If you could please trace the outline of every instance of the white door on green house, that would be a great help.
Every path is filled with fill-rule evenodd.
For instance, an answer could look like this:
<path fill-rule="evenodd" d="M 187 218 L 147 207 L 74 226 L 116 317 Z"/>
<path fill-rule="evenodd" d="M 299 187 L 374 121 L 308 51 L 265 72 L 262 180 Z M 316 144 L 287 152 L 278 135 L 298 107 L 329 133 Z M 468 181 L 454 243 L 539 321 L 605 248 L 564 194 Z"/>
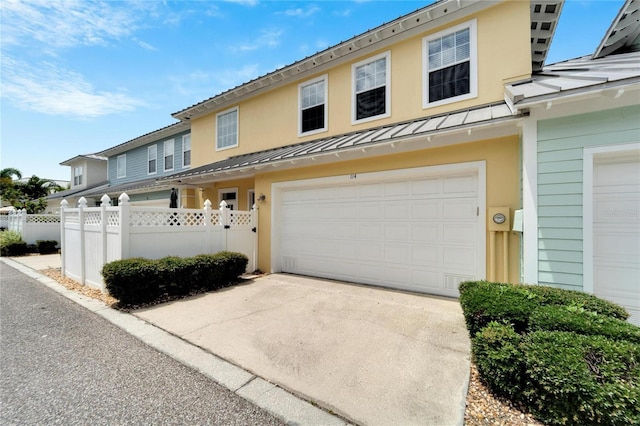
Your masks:
<path fill-rule="evenodd" d="M 626 308 L 631 315 L 630 322 L 640 326 L 640 149 L 594 153 L 590 159 L 587 155 L 586 161 L 592 161 L 592 261 L 592 285 L 594 294 L 605 299 L 610 300 Z M 585 259 L 585 268 L 589 268 L 588 259 Z"/>

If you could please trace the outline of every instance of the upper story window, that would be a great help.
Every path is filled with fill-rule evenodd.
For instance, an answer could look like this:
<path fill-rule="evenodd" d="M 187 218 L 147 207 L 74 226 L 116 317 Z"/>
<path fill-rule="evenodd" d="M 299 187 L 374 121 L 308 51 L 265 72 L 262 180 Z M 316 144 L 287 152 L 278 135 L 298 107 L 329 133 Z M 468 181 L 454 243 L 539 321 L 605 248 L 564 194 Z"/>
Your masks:
<path fill-rule="evenodd" d="M 182 166 L 185 167 L 189 167 L 191 164 L 191 136 L 189 133 L 188 135 L 184 135 L 182 138 Z"/>
<path fill-rule="evenodd" d="M 423 51 L 425 67 L 425 78 L 423 94 L 423 104 L 424 108 L 472 98 L 477 96 L 477 62 L 476 21 L 473 20 L 430 36 L 423 38 Z"/>
<path fill-rule="evenodd" d="M 238 107 L 217 114 L 216 119 L 217 124 L 216 139 L 216 149 L 219 150 L 236 147 L 238 146 Z"/>
<path fill-rule="evenodd" d="M 168 171 L 173 170 L 174 166 L 174 140 L 172 139 L 164 142 L 164 171 Z"/>
<path fill-rule="evenodd" d="M 153 145 L 148 147 L 148 174 L 155 174 L 157 171 L 157 145 Z"/>
<path fill-rule="evenodd" d="M 117 157 L 117 178 L 122 178 L 126 177 L 126 154 L 122 154 Z"/>
<path fill-rule="evenodd" d="M 374 119 L 390 116 L 390 52 L 386 52 L 358 63 L 352 65 L 353 83 L 354 90 L 352 103 L 353 107 L 353 122 L 368 121 Z"/>
<path fill-rule="evenodd" d="M 73 175 L 74 173 L 73 181 L 73 185 L 75 186 L 82 185 L 83 181 L 83 166 L 77 166 L 73 168 Z"/>
<path fill-rule="evenodd" d="M 325 75 L 299 85 L 299 104 L 300 108 L 299 117 L 299 134 L 311 134 L 327 130 L 327 76 Z"/>

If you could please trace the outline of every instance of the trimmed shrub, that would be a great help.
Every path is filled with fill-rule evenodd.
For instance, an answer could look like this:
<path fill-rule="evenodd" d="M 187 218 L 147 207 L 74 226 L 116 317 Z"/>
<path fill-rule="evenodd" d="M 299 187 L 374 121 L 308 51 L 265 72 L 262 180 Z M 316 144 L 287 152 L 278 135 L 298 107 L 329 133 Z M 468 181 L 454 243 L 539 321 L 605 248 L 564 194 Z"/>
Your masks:
<path fill-rule="evenodd" d="M 54 240 L 38 240 L 36 241 L 37 249 L 38 253 L 43 254 L 53 254 L 57 253 L 57 248 L 58 242 Z"/>
<path fill-rule="evenodd" d="M 561 425 L 584 425 L 588 424 L 619 425 L 640 424 L 640 345 L 628 342 L 611 340 L 601 336 L 586 336 L 568 332 L 539 331 L 531 333 L 523 340 L 522 347 L 526 371 L 526 386 L 525 395 L 531 403 L 530 407 L 537 417 L 546 424 Z"/>
<path fill-rule="evenodd" d="M 103 276 L 107 290 L 111 295 L 119 300 L 123 305 L 129 305 L 149 302 L 159 297 L 161 288 L 161 281 L 158 276 L 158 269 L 157 262 L 152 260 L 141 258 L 131 258 L 111 262 L 104 265 L 101 272 Z"/>
<path fill-rule="evenodd" d="M 530 316 L 537 308 L 547 305 L 568 305 L 616 318 L 626 319 L 629 315 L 623 308 L 619 306 L 586 293 L 542 286 L 494 283 L 482 281 L 460 283 L 460 301 L 467 326 L 472 336 L 492 321 L 496 321 L 514 325 L 515 332 L 522 333 L 527 330 Z"/>
<path fill-rule="evenodd" d="M 515 400 L 520 400 L 523 392 L 524 375 L 523 358 L 520 348 L 521 336 L 514 331 L 513 326 L 492 322 L 475 335 L 472 341 L 472 348 L 477 368 L 483 380 L 490 390 L 496 394 Z"/>
<path fill-rule="evenodd" d="M 22 240 L 22 237 L 20 233 L 15 231 L 5 231 L 0 233 L 0 255 L 5 256 L 17 256 L 24 255 L 27 251 L 27 246 L 26 242 Z"/>
<path fill-rule="evenodd" d="M 105 264 L 102 271 L 107 290 L 124 305 L 130 305 L 150 302 L 165 294 L 172 296 L 189 294 L 193 290 L 215 290 L 226 286 L 236 281 L 238 277 L 245 271 L 248 259 L 244 254 L 232 252 L 221 252 L 211 255 L 201 255 L 189 258 L 182 258 L 170 256 L 157 260 L 152 260 L 140 258 L 121 260 Z"/>
<path fill-rule="evenodd" d="M 551 305 L 541 307 L 533 312 L 529 321 L 529 331 L 566 331 L 584 335 L 600 335 L 615 340 L 626 340 L 640 345 L 640 328 L 622 320 L 602 315 L 573 306 L 555 306 Z"/>

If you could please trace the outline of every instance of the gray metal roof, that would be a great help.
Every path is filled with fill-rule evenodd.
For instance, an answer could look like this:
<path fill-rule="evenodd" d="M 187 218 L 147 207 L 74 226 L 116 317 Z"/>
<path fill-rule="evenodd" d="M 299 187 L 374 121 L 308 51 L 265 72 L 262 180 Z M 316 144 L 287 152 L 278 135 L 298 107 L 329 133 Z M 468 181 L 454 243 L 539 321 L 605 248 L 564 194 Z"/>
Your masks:
<path fill-rule="evenodd" d="M 115 146 L 106 149 L 95 154 L 107 157 L 122 153 L 146 144 L 151 143 L 165 139 L 190 129 L 190 122 L 177 122 L 135 138 Z"/>
<path fill-rule="evenodd" d="M 338 154 L 342 152 L 368 148 L 379 145 L 391 143 L 421 136 L 425 138 L 445 132 L 492 124 L 502 121 L 520 118 L 521 116 L 515 116 L 505 102 L 502 102 L 458 111 L 442 115 L 425 117 L 411 121 L 310 141 L 243 155 L 231 157 L 227 159 L 160 178 L 159 181 L 174 181 L 179 179 L 235 170 L 256 168 L 269 164 L 273 164 L 284 161 L 289 161 L 329 154 Z"/>
<path fill-rule="evenodd" d="M 113 185 L 106 182 L 87 188 L 79 190 L 69 190 L 53 194 L 46 198 L 50 200 L 55 199 L 60 199 L 72 196 L 75 198 L 80 197 L 95 197 L 105 195 L 119 195 L 124 192 L 134 193 L 139 192 L 149 192 L 167 190 L 171 187 L 169 183 L 161 183 L 154 178 L 117 185 Z"/>
<path fill-rule="evenodd" d="M 593 60 L 591 55 L 547 66 L 530 80 L 523 82 L 510 84 L 504 88 L 509 102 L 515 107 L 521 107 L 533 103 L 551 100 L 560 96 L 583 93 L 590 91 L 640 84 L 640 52 L 624 53 Z"/>
<path fill-rule="evenodd" d="M 79 196 L 83 196 L 81 194 L 85 192 L 93 190 L 96 188 L 108 186 L 108 181 L 103 181 L 98 183 L 97 183 L 88 187 L 78 188 L 73 188 L 51 194 L 46 197 L 47 200 L 51 200 L 60 199 L 67 197 L 73 196 L 74 197 Z"/>
<path fill-rule="evenodd" d="M 640 47 L 640 0 L 627 0 L 623 5 L 603 39 L 594 54 L 594 58 L 601 58 L 609 55 L 617 51 L 638 50 Z"/>

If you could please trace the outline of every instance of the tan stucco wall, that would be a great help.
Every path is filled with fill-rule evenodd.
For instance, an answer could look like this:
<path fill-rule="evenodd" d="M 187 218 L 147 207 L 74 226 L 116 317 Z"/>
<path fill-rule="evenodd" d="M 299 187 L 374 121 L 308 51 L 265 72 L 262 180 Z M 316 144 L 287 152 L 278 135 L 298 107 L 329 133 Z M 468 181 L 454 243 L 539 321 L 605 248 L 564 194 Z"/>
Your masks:
<path fill-rule="evenodd" d="M 477 161 L 486 161 L 487 207 L 498 206 L 510 207 L 512 211 L 519 208 L 519 136 L 512 136 L 497 139 L 445 147 L 336 163 L 298 169 L 293 169 L 256 175 L 255 182 L 256 193 L 268 194 L 266 202 L 259 206 L 259 253 L 258 268 L 263 271 L 271 271 L 271 184 L 293 180 L 317 178 L 356 173 L 361 173 Z M 509 232 L 509 282 L 520 282 L 519 253 L 519 234 Z M 502 254 L 500 241 L 497 247 L 497 264 L 498 278 L 502 280 Z M 487 273 L 489 269 L 489 234 L 487 230 Z"/>
<path fill-rule="evenodd" d="M 248 204 L 248 190 L 254 189 L 254 178 L 249 178 L 247 179 L 229 180 L 217 182 L 213 184 L 203 184 L 201 189 L 195 190 L 195 202 L 196 208 L 202 207 L 207 199 L 211 201 L 213 210 L 219 208 L 220 201 L 218 192 L 220 189 L 233 188 L 237 188 L 238 192 L 238 210 L 247 210 Z"/>
<path fill-rule="evenodd" d="M 383 125 L 499 101 L 504 97 L 503 83 L 527 77 L 531 72 L 530 21 L 529 2 L 507 1 L 483 11 L 477 15 L 478 48 L 478 97 L 433 108 L 422 109 L 423 60 L 422 45 L 424 36 L 435 33 L 473 18 L 469 17 L 419 35 L 390 47 L 353 60 L 328 71 L 328 131 L 305 137 L 298 137 L 298 84 L 326 73 L 321 73 L 242 102 L 235 106 L 239 106 L 239 147 L 220 151 L 215 151 L 216 114 L 233 106 L 227 106 L 200 118 L 193 119 L 191 124 L 193 168 L 233 156 Z M 352 83 L 351 64 L 387 51 L 391 51 L 391 117 L 356 125 L 351 124 Z"/>

